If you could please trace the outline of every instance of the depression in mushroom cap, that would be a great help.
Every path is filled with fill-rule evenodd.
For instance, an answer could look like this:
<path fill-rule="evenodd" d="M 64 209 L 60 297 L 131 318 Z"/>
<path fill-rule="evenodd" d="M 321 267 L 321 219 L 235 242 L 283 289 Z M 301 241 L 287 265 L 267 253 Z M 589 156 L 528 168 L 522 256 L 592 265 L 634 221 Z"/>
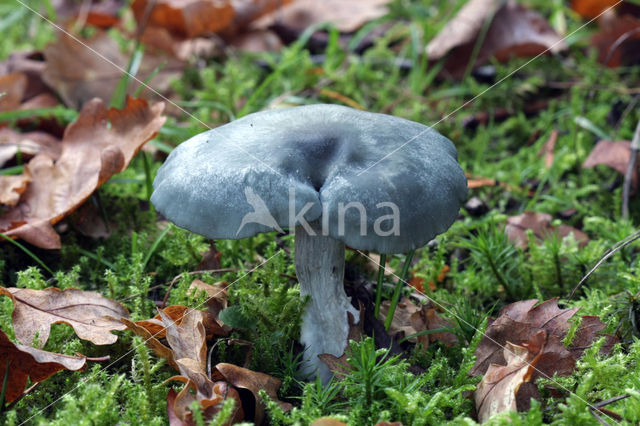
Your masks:
<path fill-rule="evenodd" d="M 261 220 L 242 224 L 242 218 L 256 210 L 248 195 L 263 202 L 268 212 L 280 228 L 291 228 L 303 221 L 322 220 L 323 232 L 355 248 L 386 253 L 399 253 L 420 247 L 450 226 L 455 219 L 460 205 L 466 197 L 466 179 L 456 160 L 456 149 L 448 139 L 424 125 L 400 118 L 333 105 L 312 105 L 302 107 L 272 110 L 249 115 L 219 128 L 197 135 L 174 150 L 159 171 L 155 181 L 152 202 L 161 213 L 179 226 L 214 239 L 238 239 L 277 229 Z M 396 223 L 391 217 L 395 212 L 394 205 L 399 215 Z"/>

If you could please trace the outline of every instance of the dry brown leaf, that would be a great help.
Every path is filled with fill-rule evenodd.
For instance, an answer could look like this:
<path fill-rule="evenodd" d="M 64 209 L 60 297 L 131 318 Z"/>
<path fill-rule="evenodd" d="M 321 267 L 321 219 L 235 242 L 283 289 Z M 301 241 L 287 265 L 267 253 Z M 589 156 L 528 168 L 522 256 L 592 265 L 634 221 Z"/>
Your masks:
<path fill-rule="evenodd" d="M 136 321 L 135 324 L 144 328 L 155 337 L 159 339 L 166 337 L 166 329 L 163 323 L 160 312 L 155 316 L 148 320 L 144 320 Z M 183 305 L 171 305 L 161 310 L 169 319 L 179 325 L 181 324 L 188 307 Z"/>
<path fill-rule="evenodd" d="M 226 382 L 214 382 L 214 388 L 216 395 L 215 400 L 205 401 L 200 401 L 203 407 L 204 420 L 211 420 L 219 411 L 222 406 L 218 404 L 225 399 L 231 398 L 236 401 L 233 414 L 228 424 L 235 424 L 244 421 L 244 413 L 240 396 L 236 389 L 229 387 Z M 197 424 L 193 419 L 190 410 L 191 403 L 197 399 L 194 396 L 184 391 L 190 387 L 187 385 L 179 394 L 170 388 L 167 398 L 167 409 L 170 426 L 194 426 Z"/>
<path fill-rule="evenodd" d="M 411 335 L 424 331 L 445 328 L 451 328 L 452 324 L 440 317 L 433 305 L 429 304 L 419 306 L 415 304 L 407 297 L 403 297 L 399 302 L 396 308 L 389 331 L 389 335 L 394 335 L 399 332 L 403 332 L 405 337 Z M 420 343 L 426 351 L 430 344 L 436 341 L 440 341 L 447 346 L 454 346 L 458 341 L 457 337 L 453 333 L 447 332 L 439 332 L 410 338 L 409 341 L 413 343 Z M 380 311 L 380 319 L 384 320 L 389 309 L 390 301 L 385 301 L 381 304 Z"/>
<path fill-rule="evenodd" d="M 557 304 L 558 299 L 554 298 L 536 305 L 538 301 L 534 299 L 512 303 L 502 308 L 498 318 L 489 325 L 476 350 L 476 363 L 469 373 L 475 376 L 484 374 L 491 364 L 505 365 L 506 361 L 503 356 L 503 346 L 508 342 L 519 345 L 529 342 L 535 334 L 542 330 L 548 335 L 547 339 L 556 338 L 561 342 L 571 326 L 570 319 L 574 317 L 579 308 L 560 309 Z M 599 338 L 606 337 L 602 352 L 607 353 L 617 341 L 614 336 L 599 334 L 605 325 L 596 317 L 585 316 L 577 330 L 573 343 L 566 349 L 571 359 L 559 357 L 546 371 L 546 361 L 542 363 L 543 367 L 538 368 L 551 377 L 555 371 L 559 374 L 569 374 L 573 366 L 573 362 L 581 356 L 583 351 Z"/>
<path fill-rule="evenodd" d="M 115 343 L 117 336 L 110 331 L 126 329 L 119 321 L 119 318 L 127 318 L 129 314 L 123 306 L 116 302 L 106 298 L 95 292 L 84 291 L 72 289 L 62 290 L 55 288 L 49 288 L 42 290 L 11 288 L 0 287 L 0 295 L 5 295 L 11 298 L 14 306 L 12 317 L 16 337 L 21 343 L 31 345 L 36 335 L 42 348 L 48 339 L 51 325 L 61 323 L 70 325 L 81 339 L 88 340 L 97 345 L 105 345 Z"/>
<path fill-rule="evenodd" d="M 155 136 L 166 119 L 162 116 L 163 104 L 157 104 L 151 107 L 143 100 L 128 98 L 124 109 L 107 109 L 102 101 L 94 100 L 86 104 L 75 122 L 67 127 L 62 143 L 61 155 L 55 163 L 47 153 L 37 154 L 26 166 L 32 176 L 32 181 L 23 195 L 19 204 L 0 217 L 0 231 L 11 237 L 21 238 L 41 248 L 54 249 L 60 248 L 60 239 L 52 226 L 81 205 L 94 191 L 114 174 L 123 171 L 131 159 L 146 141 Z"/>
<path fill-rule="evenodd" d="M 639 46 L 640 44 L 640 20 L 634 17 L 627 15 L 622 16 L 615 16 L 607 20 L 599 31 L 592 36 L 591 43 L 598 51 L 598 61 L 603 64 L 612 68 L 624 65 L 636 65 L 640 60 Z"/>
<path fill-rule="evenodd" d="M 551 53 L 556 53 L 568 47 L 540 14 L 526 8 L 513 0 L 509 0 L 504 3 L 500 0 L 471 0 L 463 6 L 457 14 L 426 47 L 427 56 L 432 60 L 438 60 L 447 55 L 449 56 L 445 64 L 446 71 L 454 77 L 460 77 L 466 69 L 471 58 L 480 33 L 487 20 L 492 20 L 478 54 L 474 67 L 486 62 L 489 58 L 494 57 L 500 61 L 507 61 L 511 56 L 524 57 L 535 56 L 549 49 Z"/>
<path fill-rule="evenodd" d="M 329 417 L 323 417 L 321 418 L 316 419 L 312 422 L 311 422 L 310 426 L 347 426 L 347 424 L 339 420 Z"/>
<path fill-rule="evenodd" d="M 225 33 L 238 34 L 247 31 L 246 28 L 252 23 L 262 17 L 271 13 L 280 13 L 283 7 L 294 0 L 232 0 L 232 4 L 234 9 L 234 17 L 229 28 L 225 29 Z"/>
<path fill-rule="evenodd" d="M 630 141 L 615 141 L 601 140 L 596 145 L 589 155 L 582 164 L 582 168 L 592 168 L 598 165 L 606 165 L 624 175 L 626 173 L 627 167 L 630 157 Z M 633 171 L 632 182 L 632 188 L 638 188 L 638 169 Z"/>
<path fill-rule="evenodd" d="M 10 74 L 0 76 L 0 112 L 17 110 L 22 102 L 27 88 L 28 81 L 26 75 L 22 73 L 12 73 Z"/>
<path fill-rule="evenodd" d="M 0 383 L 3 383 L 6 369 L 6 363 L 10 362 L 5 398 L 5 402 L 10 403 L 19 397 L 23 392 L 27 384 L 28 378 L 33 383 L 41 382 L 59 371 L 64 370 L 76 371 L 84 369 L 86 365 L 86 358 L 70 356 L 48 352 L 28 346 L 13 343 L 5 333 L 0 330 Z"/>
<path fill-rule="evenodd" d="M 161 27 L 167 29 L 173 34 L 181 37 L 192 38 L 199 36 L 213 34 L 227 27 L 231 22 L 235 14 L 234 9 L 229 0 L 158 0 L 152 7 L 145 25 L 153 27 Z M 145 0 L 134 0 L 131 6 L 134 14 L 139 24 L 144 21 L 149 2 Z"/>
<path fill-rule="evenodd" d="M 571 8 L 580 15 L 584 18 L 591 19 L 596 17 L 604 11 L 612 6 L 613 6 L 620 2 L 617 0 L 571 0 Z"/>
<path fill-rule="evenodd" d="M 166 338 L 174 354 L 175 360 L 189 359 L 195 362 L 187 364 L 187 368 L 193 369 L 206 375 L 206 335 L 204 327 L 203 312 L 188 308 L 182 317 L 182 321 L 178 324 L 171 319 L 166 313 L 160 311 L 161 318 L 166 330 Z"/>
<path fill-rule="evenodd" d="M 530 381 L 534 372 L 534 367 L 537 362 L 537 356 L 540 349 L 517 345 L 507 342 L 503 352 L 507 365 L 492 364 L 486 372 L 475 393 L 475 403 L 479 421 L 482 423 L 488 420 L 492 415 L 506 411 L 517 409 L 516 396 L 521 385 L 526 382 Z"/>
<path fill-rule="evenodd" d="M 408 297 L 403 297 L 396 306 L 390 327 L 389 326 L 388 334 L 393 336 L 400 332 L 404 333 L 404 337 L 418 332 L 411 326 L 411 318 L 413 314 L 418 313 L 421 309 L 421 307 L 416 305 Z M 385 300 L 381 303 L 380 308 L 379 319 L 384 322 L 389 310 L 390 304 L 390 300 Z M 421 341 L 416 338 L 409 339 L 414 343 Z M 420 336 L 426 338 L 426 346 L 428 346 L 428 336 Z"/>
<path fill-rule="evenodd" d="M 41 76 L 44 65 L 41 52 L 24 52 L 20 51 L 11 53 L 8 58 L 0 63 L 0 75 L 4 75 L 17 73 L 26 75 L 28 81 L 26 90 L 22 97 L 24 99 L 29 99 L 37 95 L 49 91 L 46 85 L 42 80 Z"/>
<path fill-rule="evenodd" d="M 232 329 L 231 327 L 223 323 L 219 318 L 219 313 L 228 306 L 228 296 L 226 288 L 228 284 L 224 281 L 212 285 L 205 283 L 201 280 L 195 279 L 191 284 L 188 291 L 192 294 L 199 292 L 205 292 L 207 299 L 205 303 L 207 310 L 204 314 L 204 324 L 208 339 L 214 336 L 228 336 Z"/>
<path fill-rule="evenodd" d="M 123 0 L 118 0 L 86 1 L 80 2 L 73 0 L 54 0 L 52 4 L 56 12 L 58 18 L 62 20 L 73 20 L 100 28 L 107 29 L 117 25 L 119 21 L 118 13 L 125 3 Z"/>
<path fill-rule="evenodd" d="M 58 158 L 60 154 L 60 141 L 53 136 L 47 133 L 39 131 L 29 132 L 22 134 L 8 128 L 0 128 L 0 167 L 4 166 L 5 163 L 12 159 L 20 152 L 24 161 L 40 152 L 47 152 L 54 160 Z"/>
<path fill-rule="evenodd" d="M 206 295 L 207 299 L 205 303 L 209 308 L 210 313 L 217 317 L 220 311 L 226 308 L 228 303 L 227 283 L 223 281 L 215 284 L 209 284 L 195 278 L 190 285 L 188 291 L 192 295 L 204 292 Z"/>
<path fill-rule="evenodd" d="M 122 52 L 118 43 L 105 32 L 99 32 L 89 40 L 82 40 L 83 44 L 62 32 L 57 41 L 47 46 L 44 51 L 46 62 L 42 77 L 49 86 L 54 89 L 67 105 L 75 109 L 80 109 L 84 104 L 97 97 L 108 103 L 122 77 L 123 70 L 127 67 L 130 55 Z M 165 55 L 155 55 L 147 52 L 144 56 L 136 77 L 138 81 L 131 79 L 127 93 L 132 94 L 140 85 L 140 81 L 146 81 L 159 66 L 166 65 L 148 83 L 155 91 L 164 92 L 169 88 L 170 80 L 179 75 L 184 66 L 182 62 Z M 156 94 L 144 89 L 140 96 L 146 99 L 153 98 Z M 94 53 L 99 51 L 107 60 Z"/>
<path fill-rule="evenodd" d="M 201 405 L 207 419 L 212 418 L 219 410 L 218 404 L 228 397 L 232 397 L 241 402 L 236 390 L 228 389 L 226 383 L 214 383 L 207 374 L 207 352 L 205 326 L 204 327 L 205 316 L 204 312 L 187 308 L 181 316 L 179 324 L 167 313 L 172 311 L 167 309 L 159 312 L 166 334 L 166 338 L 171 350 L 172 365 L 177 366 L 182 376 L 173 377 L 173 380 L 186 381 L 187 385 L 177 394 L 174 403 L 174 412 L 181 421 L 190 422 L 189 407 L 193 401 L 198 401 Z M 195 390 L 195 395 L 190 394 L 189 388 Z"/>
<path fill-rule="evenodd" d="M 527 236 L 526 230 L 531 230 L 538 239 L 542 240 L 556 234 L 562 239 L 572 234 L 580 247 L 584 247 L 589 241 L 588 236 L 583 232 L 567 225 L 551 226 L 552 217 L 547 213 L 527 212 L 520 215 L 508 217 L 505 231 L 511 241 L 516 245 L 525 250 L 528 248 L 529 240 Z"/>
<path fill-rule="evenodd" d="M 339 420 L 329 417 L 323 417 L 317 419 L 312 422 L 310 426 L 347 426 L 347 424 Z M 384 422 L 379 422 L 374 425 L 376 426 L 402 426 L 402 422 L 390 422 L 382 421 Z"/>
<path fill-rule="evenodd" d="M 558 130 L 553 129 L 548 139 L 545 143 L 541 148 L 538 155 L 544 158 L 545 167 L 548 169 L 553 165 L 554 157 L 554 153 L 555 147 L 558 137 Z"/>
<path fill-rule="evenodd" d="M 259 394 L 259 390 L 263 389 L 271 399 L 275 401 L 283 410 L 287 411 L 293 408 L 291 404 L 280 401 L 278 398 L 277 392 L 281 385 L 281 381 L 274 377 L 230 364 L 224 363 L 220 363 L 215 366 L 218 373 L 229 383 L 236 388 L 247 389 L 253 394 L 255 401 L 255 417 L 251 420 L 256 424 L 261 424 L 264 417 L 265 410 L 263 401 Z"/>
<path fill-rule="evenodd" d="M 121 322 L 131 331 L 135 334 L 143 338 L 144 342 L 153 350 L 156 355 L 165 359 L 171 366 L 179 371 L 179 367 L 176 363 L 173 355 L 173 351 L 168 347 L 160 342 L 157 338 L 144 327 L 137 325 L 136 323 L 125 318 L 121 318 Z"/>
<path fill-rule="evenodd" d="M 25 172 L 19 175 L 0 175 L 0 205 L 11 206 L 15 206 L 19 201 L 21 195 L 26 189 L 28 184 L 31 180 L 31 177 L 27 169 Z"/>
<path fill-rule="evenodd" d="M 276 22 L 295 31 L 302 31 L 313 25 L 324 22 L 330 22 L 341 32 L 353 32 L 369 21 L 376 19 L 385 15 L 388 11 L 386 6 L 391 0 L 353 0 L 349 1 L 339 0 L 325 0 L 321 1 L 309 0 L 297 0 L 288 5 L 259 20 L 255 24 L 255 28 L 265 29 Z"/>

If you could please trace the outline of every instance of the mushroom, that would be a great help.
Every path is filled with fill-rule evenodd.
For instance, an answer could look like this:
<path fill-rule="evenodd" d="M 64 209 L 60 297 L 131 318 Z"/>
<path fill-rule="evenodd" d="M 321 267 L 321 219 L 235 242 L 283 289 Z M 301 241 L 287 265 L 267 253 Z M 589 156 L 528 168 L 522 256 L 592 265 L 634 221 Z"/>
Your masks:
<path fill-rule="evenodd" d="M 359 322 L 359 313 L 352 305 L 343 288 L 345 244 L 355 249 L 376 251 L 380 253 L 402 253 L 422 246 L 450 227 L 467 193 L 466 178 L 458 163 L 456 150 L 452 142 L 428 126 L 392 116 L 361 111 L 341 106 L 320 104 L 254 113 L 215 129 L 199 134 L 177 147 L 158 171 L 151 200 L 159 212 L 178 226 L 214 239 L 239 239 L 284 228 L 295 229 L 295 265 L 302 297 L 311 296 L 303 317 L 300 341 L 306 346 L 303 373 L 318 374 L 325 382 L 332 376 L 328 368 L 317 355 L 327 353 L 340 357 L 344 352 L 348 334 L 348 312 Z"/>

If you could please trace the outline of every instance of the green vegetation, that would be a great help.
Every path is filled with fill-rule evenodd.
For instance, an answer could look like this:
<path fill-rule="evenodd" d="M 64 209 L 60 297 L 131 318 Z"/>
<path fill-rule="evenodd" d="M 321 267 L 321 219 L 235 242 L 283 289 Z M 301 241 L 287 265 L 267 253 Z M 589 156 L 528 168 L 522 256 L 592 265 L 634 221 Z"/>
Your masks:
<path fill-rule="evenodd" d="M 225 320 L 237 328 L 230 337 L 252 342 L 252 350 L 220 339 L 212 354 L 213 362 L 249 363 L 248 368 L 281 378 L 280 399 L 294 404 L 293 410 L 285 413 L 273 400 L 266 403 L 271 424 L 305 424 L 327 415 L 355 425 L 397 420 L 405 424 L 474 424 L 472 392 L 479 380 L 467 376 L 488 317 L 505 305 L 518 300 L 560 298 L 561 306 L 581 308 L 580 315 L 598 315 L 622 340 L 611 355 L 601 356 L 597 346 L 587 350 L 572 376 L 554 378 L 566 391 L 550 392 L 544 381 L 537 383 L 544 400 L 533 403 L 527 412 L 502 414 L 491 419 L 490 425 L 599 424 L 586 405 L 624 394 L 631 395 L 606 407 L 633 424 L 640 421 L 640 250 L 637 243 L 624 247 L 601 266 L 570 301 L 566 297 L 578 282 L 610 247 L 635 231 L 640 219 L 640 197 L 631 198 L 629 221 L 621 218 L 622 176 L 605 167 L 580 168 L 599 136 L 581 123 L 590 122 L 616 140 L 630 140 L 640 116 L 637 106 L 620 120 L 620 112 L 639 95 L 623 89 L 637 85 L 640 67 L 602 68 L 589 48 L 590 26 L 570 37 L 567 57 L 542 56 L 493 88 L 469 75 L 459 82 L 436 79 L 439 65 L 421 60 L 423 47 L 452 16 L 463 1 L 396 1 L 383 21 L 398 22 L 361 55 L 339 44 L 336 30 L 330 30 L 324 59 L 318 63 L 299 41 L 276 53 L 233 53 L 210 60 L 203 69 L 192 64 L 172 86 L 191 116 L 171 117 L 157 138 L 166 148 L 204 130 L 199 120 L 214 126 L 279 103 L 300 104 L 337 101 L 318 88 L 338 93 L 371 111 L 388 113 L 427 124 L 438 123 L 436 129 L 456 143 L 462 168 L 472 176 L 494 178 L 502 184 L 470 190 L 486 203 L 489 212 L 476 218 L 463 208 L 460 220 L 428 246 L 416 251 L 411 273 L 437 285 L 426 293 L 446 309 L 441 315 L 450 320 L 461 343 L 451 349 L 435 342 L 424 351 L 418 346 L 401 358 L 375 348 L 372 338 L 350 344 L 349 370 L 342 382 L 301 382 L 295 374 L 300 359 L 297 341 L 303 307 L 294 277 L 292 237 L 267 234 L 240 241 L 216 241 L 222 267 L 229 272 L 193 274 L 210 242 L 205 238 L 160 222 L 148 199 L 148 182 L 163 160 L 140 153 L 127 170 L 111 179 L 89 201 L 98 204 L 105 220 L 114 225 L 107 239 L 88 238 L 70 228 L 62 234 L 62 251 L 48 251 L 27 245 L 0 244 L 0 282 L 2 286 L 40 289 L 52 286 L 96 291 L 125 305 L 135 320 L 151 317 L 176 276 L 167 303 L 198 307 L 205 299 L 188 293 L 192 279 L 229 282 L 230 301 Z M 118 332 L 118 343 L 106 347 L 79 340 L 67 325 L 56 324 L 44 349 L 57 352 L 111 358 L 82 372 L 62 372 L 39 384 L 31 393 L 0 416 L 6 425 L 28 424 L 167 424 L 166 393 L 174 385 L 163 383 L 175 372 L 128 332 Z M 56 36 L 50 26 L 24 9 L 3 0 L 0 26 L 3 36 L 0 59 L 19 49 L 39 49 Z M 529 230 L 529 250 L 516 247 L 504 231 L 506 218 L 527 211 L 549 213 L 557 223 L 582 229 L 590 238 L 583 247 L 573 238 L 546 237 L 540 244 Z M 569 33 L 583 24 L 561 1 L 527 1 L 552 21 L 561 18 Z M 350 265 L 376 288 L 377 272 L 366 269 L 367 259 L 354 252 L 347 254 Z M 13 339 L 11 300 L 0 296 L 0 328 Z M 548 169 L 539 153 L 554 128 L 559 134 L 552 165 Z M 514 59 L 507 63 L 492 62 L 498 82 L 528 60 Z M 539 99 L 548 99 L 547 107 L 532 115 L 524 114 L 523 107 Z M 490 112 L 486 125 L 465 126 L 474 114 Z M 405 257 L 389 256 L 391 268 L 401 272 Z M 229 402 L 213 424 L 220 424 L 233 413 Z M 396 279 L 387 278 L 384 297 L 390 300 Z M 513 113 L 500 121 L 491 113 L 503 107 Z M 48 1 L 33 3 L 54 20 Z M 401 69 L 394 61 L 399 57 L 413 62 L 411 69 Z M 482 95 L 442 122 L 438 120 L 476 96 Z M 434 279 L 445 264 L 452 268 L 443 281 Z M 70 121 L 74 114 L 57 111 L 59 120 Z M 552 82 L 571 82 L 570 88 L 556 89 Z M 368 24 L 353 37 L 360 38 L 372 27 Z"/>

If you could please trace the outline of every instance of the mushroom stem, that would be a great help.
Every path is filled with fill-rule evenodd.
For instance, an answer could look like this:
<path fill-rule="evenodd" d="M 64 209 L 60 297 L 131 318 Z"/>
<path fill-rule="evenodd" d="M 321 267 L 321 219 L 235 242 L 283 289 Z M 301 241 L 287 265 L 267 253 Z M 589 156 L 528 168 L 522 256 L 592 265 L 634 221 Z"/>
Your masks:
<path fill-rule="evenodd" d="M 305 345 L 304 362 L 301 373 L 319 376 L 325 384 L 333 376 L 328 366 L 319 359 L 318 355 L 326 353 L 339 357 L 343 355 L 346 347 L 349 328 L 347 312 L 353 314 L 356 324 L 359 320 L 359 312 L 351 305 L 350 299 L 346 296 L 343 285 L 345 244 L 322 233 L 320 222 L 316 221 L 309 224 L 313 232 L 308 233 L 304 226 L 298 225 L 295 229 L 295 267 L 300 285 L 301 297 L 310 296 L 310 301 L 306 307 L 301 328 L 301 342 Z"/>

